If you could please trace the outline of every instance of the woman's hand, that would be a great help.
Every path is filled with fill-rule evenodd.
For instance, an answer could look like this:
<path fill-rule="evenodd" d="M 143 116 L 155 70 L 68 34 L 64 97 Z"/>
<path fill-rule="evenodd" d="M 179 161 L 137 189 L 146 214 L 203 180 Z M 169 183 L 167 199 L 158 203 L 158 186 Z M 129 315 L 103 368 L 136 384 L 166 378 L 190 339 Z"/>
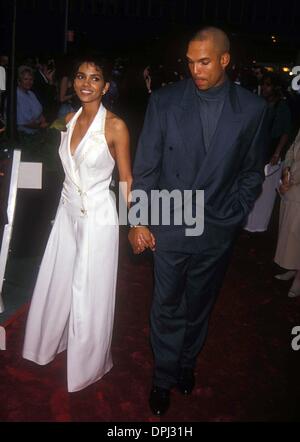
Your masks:
<path fill-rule="evenodd" d="M 291 185 L 289 184 L 282 184 L 284 183 L 280 184 L 279 189 L 279 193 L 283 195 L 284 194 L 290 189 Z"/>
<path fill-rule="evenodd" d="M 290 188 L 292 184 L 290 177 L 290 172 L 289 168 L 285 168 L 283 171 L 281 183 L 279 187 L 279 190 L 280 194 L 283 194 L 287 192 Z"/>

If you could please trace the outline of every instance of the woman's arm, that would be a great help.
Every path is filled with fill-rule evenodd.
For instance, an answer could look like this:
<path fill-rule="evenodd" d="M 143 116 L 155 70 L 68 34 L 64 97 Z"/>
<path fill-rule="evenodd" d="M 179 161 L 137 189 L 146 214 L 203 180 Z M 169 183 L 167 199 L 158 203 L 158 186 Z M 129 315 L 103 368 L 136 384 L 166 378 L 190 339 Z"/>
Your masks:
<path fill-rule="evenodd" d="M 119 175 L 119 181 L 124 184 L 122 185 L 121 190 L 128 207 L 129 207 L 129 198 L 131 190 L 132 180 L 131 158 L 130 153 L 130 139 L 129 132 L 126 125 L 123 120 L 117 118 L 113 118 L 113 123 L 111 126 L 113 145 L 115 157 Z"/>

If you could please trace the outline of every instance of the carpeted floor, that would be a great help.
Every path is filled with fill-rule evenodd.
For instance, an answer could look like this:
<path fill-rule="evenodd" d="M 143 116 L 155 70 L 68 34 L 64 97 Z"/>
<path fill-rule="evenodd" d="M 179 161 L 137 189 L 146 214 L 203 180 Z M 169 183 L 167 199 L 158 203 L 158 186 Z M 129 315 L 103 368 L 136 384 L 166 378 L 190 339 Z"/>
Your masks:
<path fill-rule="evenodd" d="M 227 422 L 234 421 L 300 421 L 299 393 L 300 352 L 291 349 L 292 328 L 300 324 L 300 299 L 287 299 L 289 283 L 278 281 L 272 277 L 277 270 L 272 262 L 275 247 L 273 234 L 249 234 L 243 231 L 237 243 L 225 283 L 212 315 L 207 342 L 197 364 L 197 384 L 192 396 L 183 399 L 177 391 L 172 392 L 172 402 L 169 412 L 161 419 L 151 416 L 147 403 L 152 371 L 152 356 L 149 344 L 149 331 L 148 316 L 151 302 L 152 280 L 151 256 L 133 257 L 129 252 L 125 234 L 121 235 L 119 275 L 113 347 L 114 368 L 102 380 L 80 392 L 69 394 L 66 389 L 66 365 L 65 354 L 61 354 L 47 366 L 42 367 L 21 359 L 21 352 L 26 315 L 26 311 L 16 316 L 7 327 L 7 350 L 0 352 L 0 421 L 148 421 L 152 422 L 193 421 Z"/>

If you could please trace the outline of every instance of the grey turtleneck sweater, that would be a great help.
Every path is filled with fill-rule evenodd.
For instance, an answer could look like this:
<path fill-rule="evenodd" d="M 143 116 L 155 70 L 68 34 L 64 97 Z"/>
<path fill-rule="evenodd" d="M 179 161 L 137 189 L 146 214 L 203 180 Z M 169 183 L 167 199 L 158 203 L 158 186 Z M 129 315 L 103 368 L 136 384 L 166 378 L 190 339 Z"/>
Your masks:
<path fill-rule="evenodd" d="M 211 141 L 217 127 L 218 122 L 222 111 L 225 100 L 229 87 L 229 81 L 227 76 L 225 80 L 221 85 L 211 88 L 207 90 L 203 91 L 196 88 L 196 93 L 199 99 L 199 106 L 200 114 L 203 130 L 203 135 L 204 143 L 206 151 L 208 151 L 210 146 Z"/>

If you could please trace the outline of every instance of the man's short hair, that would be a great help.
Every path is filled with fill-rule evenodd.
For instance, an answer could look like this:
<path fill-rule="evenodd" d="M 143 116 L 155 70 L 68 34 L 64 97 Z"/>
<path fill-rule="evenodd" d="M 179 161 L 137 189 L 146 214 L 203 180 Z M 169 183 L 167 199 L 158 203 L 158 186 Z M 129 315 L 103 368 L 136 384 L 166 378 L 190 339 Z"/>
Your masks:
<path fill-rule="evenodd" d="M 211 26 L 207 26 L 200 29 L 194 34 L 190 40 L 191 41 L 198 41 L 213 40 L 217 48 L 219 48 L 221 54 L 225 53 L 226 52 L 230 52 L 230 41 L 228 36 L 222 29 L 215 27 Z"/>

